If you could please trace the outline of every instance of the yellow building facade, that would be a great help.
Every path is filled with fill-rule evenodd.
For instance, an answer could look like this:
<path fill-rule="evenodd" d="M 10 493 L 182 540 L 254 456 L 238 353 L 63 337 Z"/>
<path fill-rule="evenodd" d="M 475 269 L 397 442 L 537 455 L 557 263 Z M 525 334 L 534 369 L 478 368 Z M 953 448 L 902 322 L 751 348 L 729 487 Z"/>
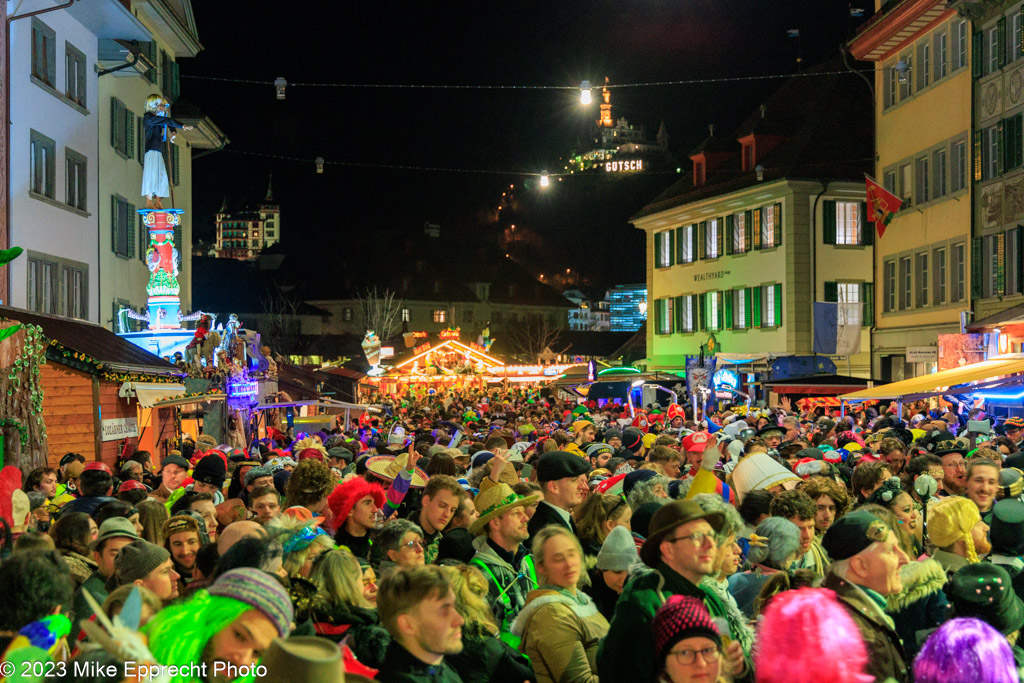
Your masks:
<path fill-rule="evenodd" d="M 874 65 L 874 95 L 876 146 L 875 178 L 904 201 L 903 207 L 892 219 L 883 236 L 877 239 L 874 250 L 875 293 L 875 322 L 872 355 L 873 376 L 888 382 L 933 372 L 937 362 L 937 335 L 961 332 L 961 313 L 971 309 L 971 218 L 973 165 L 972 136 L 972 23 L 941 0 L 906 0 L 886 3 L 876 0 L 876 12 L 849 45 L 853 57 Z"/>

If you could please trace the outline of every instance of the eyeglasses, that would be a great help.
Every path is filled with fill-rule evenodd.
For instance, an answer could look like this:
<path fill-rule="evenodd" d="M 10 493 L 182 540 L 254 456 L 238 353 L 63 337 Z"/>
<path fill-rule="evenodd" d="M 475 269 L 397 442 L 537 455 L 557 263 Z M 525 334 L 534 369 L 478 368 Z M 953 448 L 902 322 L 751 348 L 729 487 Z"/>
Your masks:
<path fill-rule="evenodd" d="M 426 542 L 422 540 L 412 540 L 400 545 L 398 549 L 407 548 L 414 551 L 418 547 L 422 549 L 426 547 Z"/>
<path fill-rule="evenodd" d="M 713 534 L 706 533 L 701 531 L 697 531 L 689 535 L 676 538 L 669 541 L 671 543 L 675 543 L 683 540 L 692 539 L 697 546 L 703 546 L 706 539 L 707 540 L 714 540 Z"/>
<path fill-rule="evenodd" d="M 720 654 L 718 647 L 710 647 L 698 650 L 686 649 L 671 651 L 668 654 L 675 657 L 678 664 L 683 665 L 692 665 L 696 660 L 696 656 L 699 654 L 705 663 L 712 663 L 718 661 Z"/>
<path fill-rule="evenodd" d="M 954 469 L 966 469 L 966 464 L 963 460 L 951 463 L 941 465 L 943 468 Z"/>

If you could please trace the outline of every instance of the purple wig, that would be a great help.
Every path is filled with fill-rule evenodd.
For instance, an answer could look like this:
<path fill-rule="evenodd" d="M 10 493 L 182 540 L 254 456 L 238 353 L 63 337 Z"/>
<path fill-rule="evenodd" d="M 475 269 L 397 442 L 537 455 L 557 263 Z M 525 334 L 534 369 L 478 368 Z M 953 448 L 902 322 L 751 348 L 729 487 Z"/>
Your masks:
<path fill-rule="evenodd" d="M 917 683 L 957 683 L 964 680 L 973 683 L 1018 683 L 1019 678 L 1011 649 L 1005 637 L 987 623 L 975 618 L 957 618 L 946 622 L 928 638 L 914 662 L 914 678 Z"/>
<path fill-rule="evenodd" d="M 834 683 L 871 683 L 875 678 L 865 673 L 868 656 L 860 631 L 843 606 L 839 604 L 833 591 L 821 588 L 803 588 L 779 593 L 769 602 L 757 631 L 755 650 L 756 683 L 817 683 L 822 680 Z M 828 647 L 829 643 L 841 645 L 842 656 L 836 656 L 836 651 Z"/>

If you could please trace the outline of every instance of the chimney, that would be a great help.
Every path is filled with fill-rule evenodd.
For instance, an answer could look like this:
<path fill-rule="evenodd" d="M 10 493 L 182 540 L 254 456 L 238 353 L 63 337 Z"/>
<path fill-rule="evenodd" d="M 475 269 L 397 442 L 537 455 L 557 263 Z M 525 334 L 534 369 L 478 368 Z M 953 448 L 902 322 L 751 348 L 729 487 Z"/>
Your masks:
<path fill-rule="evenodd" d="M 714 137 L 715 133 L 714 128 L 714 124 L 710 124 L 708 125 L 709 135 L 710 137 Z"/>

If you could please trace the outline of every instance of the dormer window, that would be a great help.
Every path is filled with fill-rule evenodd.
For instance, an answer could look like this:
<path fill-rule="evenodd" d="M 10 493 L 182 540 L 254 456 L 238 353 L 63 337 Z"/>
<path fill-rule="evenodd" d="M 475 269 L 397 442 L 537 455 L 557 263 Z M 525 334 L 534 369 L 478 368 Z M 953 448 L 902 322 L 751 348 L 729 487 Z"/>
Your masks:
<path fill-rule="evenodd" d="M 754 167 L 754 148 L 752 143 L 744 143 L 742 146 L 742 171 L 751 171 Z"/>
<path fill-rule="evenodd" d="M 694 184 L 695 187 L 701 187 L 705 182 L 705 170 L 703 161 L 694 160 L 693 172 Z"/>

